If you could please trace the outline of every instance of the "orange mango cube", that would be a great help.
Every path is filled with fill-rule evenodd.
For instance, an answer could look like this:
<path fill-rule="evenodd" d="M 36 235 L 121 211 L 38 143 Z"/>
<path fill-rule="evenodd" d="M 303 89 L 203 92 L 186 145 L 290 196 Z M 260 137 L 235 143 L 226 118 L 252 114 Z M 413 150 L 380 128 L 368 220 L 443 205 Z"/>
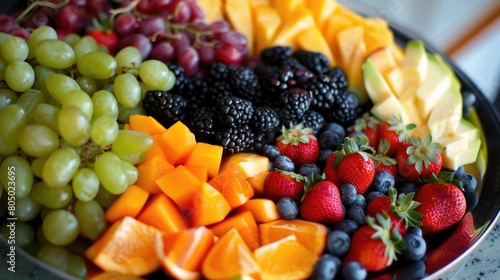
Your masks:
<path fill-rule="evenodd" d="M 263 198 L 255 198 L 250 200 L 238 208 L 238 212 L 249 211 L 251 212 L 257 223 L 263 223 L 272 221 L 276 220 L 280 218 L 276 204 L 272 200 Z"/>
<path fill-rule="evenodd" d="M 130 115 L 129 117 L 129 121 L 130 127 L 132 130 L 142 132 L 147 134 L 151 136 L 158 135 L 164 133 L 167 129 L 157 121 L 157 120 L 150 116 L 140 115 Z"/>
<path fill-rule="evenodd" d="M 207 170 L 209 177 L 213 177 L 218 174 L 222 158 L 223 150 L 223 146 L 208 144 L 209 143 L 197 142 L 194 147 L 188 156 L 185 162 L 186 165 L 205 167 Z"/>
<path fill-rule="evenodd" d="M 135 218 L 143 208 L 149 196 L 149 193 L 140 187 L 135 185 L 131 185 L 114 201 L 106 211 L 105 216 L 106 220 L 110 222 L 115 222 L 126 217 L 127 216 Z"/>
<path fill-rule="evenodd" d="M 237 170 L 233 169 L 229 169 L 222 172 L 210 180 L 209 183 L 221 193 L 227 201 L 231 207 L 233 209 L 246 203 L 249 199 L 253 197 L 254 193 L 253 189 L 247 181 Z"/>
<path fill-rule="evenodd" d="M 164 194 L 163 193 L 159 193 L 149 200 L 146 205 L 141 212 L 137 217 L 138 222 L 139 221 L 157 228 L 167 233 L 173 233 L 181 231 L 187 228 L 187 222 L 184 216 L 179 208 L 174 201 Z"/>
<path fill-rule="evenodd" d="M 196 143 L 195 136 L 189 129 L 187 126 L 180 121 L 178 121 L 168 128 L 165 132 L 161 134 L 158 140 L 167 158 L 170 163 L 175 165 L 184 163 L 187 157 L 194 147 Z"/>
<path fill-rule="evenodd" d="M 177 204 L 181 209 L 185 211 L 191 208 L 194 196 L 196 191 L 200 186 L 201 183 L 197 177 L 190 172 L 187 168 L 182 165 L 178 165 L 178 166 L 166 173 L 155 181 L 159 188 Z"/>
<path fill-rule="evenodd" d="M 228 214 L 232 210 L 229 204 L 220 192 L 208 183 L 206 182 L 202 182 L 199 188 L 195 192 L 192 206 L 188 212 L 188 216 L 191 226 L 195 227 L 198 226 L 204 226 L 216 223 L 222 221 Z"/>
<path fill-rule="evenodd" d="M 258 227 L 254 218 L 250 211 L 244 211 L 227 218 L 220 222 L 216 224 L 209 227 L 216 236 L 221 237 L 233 228 L 237 230 L 248 246 L 252 251 L 256 249 L 260 246 L 259 236 L 259 232 Z"/>
<path fill-rule="evenodd" d="M 138 174 L 138 178 L 135 184 L 143 189 L 149 193 L 153 194 L 157 194 L 161 192 L 161 190 L 155 181 L 166 173 L 174 169 L 174 166 L 160 156 L 155 156 L 150 159 L 145 161 L 144 161 L 137 166 Z"/>

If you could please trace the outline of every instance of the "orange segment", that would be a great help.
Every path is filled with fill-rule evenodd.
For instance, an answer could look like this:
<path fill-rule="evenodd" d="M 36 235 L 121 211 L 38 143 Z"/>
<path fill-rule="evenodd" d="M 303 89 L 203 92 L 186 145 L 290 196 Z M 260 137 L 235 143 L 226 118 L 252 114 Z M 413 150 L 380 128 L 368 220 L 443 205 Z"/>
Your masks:
<path fill-rule="evenodd" d="M 166 130 L 167 129 L 152 117 L 151 116 L 139 115 L 130 115 L 129 118 L 130 127 L 132 130 L 142 132 L 147 134 L 151 136 L 156 135 L 163 134 Z"/>
<path fill-rule="evenodd" d="M 220 237 L 227 233 L 231 229 L 236 229 L 249 247 L 252 251 L 260 246 L 258 228 L 253 216 L 250 211 L 245 211 L 236 214 L 214 225 L 209 227 L 211 229 L 215 236 Z"/>
<path fill-rule="evenodd" d="M 105 213 L 105 217 L 107 221 L 111 222 L 115 222 L 127 216 L 135 218 L 139 213 L 144 206 L 148 198 L 149 193 L 143 189 L 135 185 L 131 185 L 126 189 L 124 193 L 119 196 L 110 206 Z"/>
<path fill-rule="evenodd" d="M 182 165 L 179 165 L 173 169 L 162 176 L 155 181 L 162 191 L 167 195 L 183 210 L 187 210 L 192 207 L 193 198 L 197 189 L 199 188 L 201 183 L 196 176 L 193 175 L 187 168 Z"/>
<path fill-rule="evenodd" d="M 327 228 L 323 224 L 301 220 L 280 220 L 264 223 L 259 225 L 260 240 L 262 245 L 268 244 L 276 241 L 291 235 L 295 235 L 298 241 L 304 245 L 309 250 L 318 256 L 323 252 L 326 241 L 326 237 L 328 232 Z"/>
<path fill-rule="evenodd" d="M 161 193 L 154 196 L 146 205 L 139 215 L 138 214 L 137 220 L 149 225 L 153 226 L 168 233 L 173 233 L 178 232 L 187 228 L 187 223 L 185 218 L 176 204 L 168 197 L 165 194 Z"/>
<path fill-rule="evenodd" d="M 294 234 L 269 244 L 266 244 L 254 251 L 254 257 L 261 270 L 261 279 L 307 279 L 311 274 L 315 264 L 319 258 L 319 256 L 309 250 L 298 241 Z"/>
<path fill-rule="evenodd" d="M 254 194 L 253 189 L 247 181 L 237 170 L 233 169 L 227 169 L 216 176 L 208 182 L 221 193 L 230 205 L 232 209 L 242 205 L 248 201 Z"/>
<path fill-rule="evenodd" d="M 254 176 L 250 177 L 247 178 L 247 180 L 254 190 L 254 194 L 257 195 L 262 195 L 264 192 L 264 182 L 266 178 L 269 173 L 269 169 L 265 171 L 260 173 Z"/>
<path fill-rule="evenodd" d="M 216 176 L 219 172 L 219 170 L 222 158 L 223 146 L 208 144 L 209 143 L 197 142 L 193 149 L 187 158 L 184 164 L 194 166 L 205 167 L 207 170 L 209 178 Z"/>
<path fill-rule="evenodd" d="M 202 182 L 200 186 L 196 191 L 193 200 L 193 205 L 188 214 L 191 226 L 195 227 L 213 224 L 222 221 L 227 215 L 230 212 L 231 208 L 227 201 L 219 191 L 206 182 Z"/>
<path fill-rule="evenodd" d="M 201 265 L 204 258 L 213 245 L 214 243 L 214 235 L 210 230 L 205 227 L 199 227 L 195 228 L 191 228 L 177 233 L 171 234 L 158 235 L 156 239 L 156 253 L 161 262 L 163 269 L 167 274 L 176 279 L 198 279 L 201 275 Z"/>
<path fill-rule="evenodd" d="M 279 215 L 276 204 L 271 200 L 263 198 L 255 198 L 251 199 L 243 205 L 238 208 L 238 212 L 246 211 L 250 211 L 255 219 L 256 223 L 263 223 L 273 221 L 279 219 Z"/>
<path fill-rule="evenodd" d="M 158 140 L 168 160 L 172 164 L 183 164 L 187 157 L 194 147 L 196 143 L 195 136 L 189 129 L 187 126 L 180 121 L 178 121 L 168 128 L 166 132 L 162 133 L 159 137 Z"/>
<path fill-rule="evenodd" d="M 148 160 L 144 161 L 137 166 L 138 174 L 138 178 L 135 184 L 150 193 L 153 194 L 161 193 L 161 189 L 159 187 L 156 183 L 155 180 L 159 178 L 166 173 L 174 168 L 174 166 L 161 156 L 154 156 Z"/>
<path fill-rule="evenodd" d="M 160 267 L 160 263 L 156 256 L 154 249 L 156 235 L 163 233 L 158 229 L 140 222 L 131 217 L 127 217 L 115 223 L 90 247 L 85 251 L 84 255 L 104 271 L 112 271 L 124 274 L 140 276 L 148 274 L 156 270 Z"/>
<path fill-rule="evenodd" d="M 202 265 L 202 273 L 205 278 L 210 279 L 233 279 L 236 277 L 246 275 L 256 278 L 258 278 L 260 269 L 247 245 L 236 229 L 231 229 L 218 240 L 207 254 Z"/>

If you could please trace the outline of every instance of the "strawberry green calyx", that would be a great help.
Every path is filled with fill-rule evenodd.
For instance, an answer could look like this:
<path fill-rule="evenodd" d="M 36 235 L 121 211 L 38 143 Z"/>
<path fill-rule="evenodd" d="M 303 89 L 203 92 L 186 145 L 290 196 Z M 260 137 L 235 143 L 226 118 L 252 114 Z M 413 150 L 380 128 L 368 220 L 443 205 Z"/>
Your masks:
<path fill-rule="evenodd" d="M 387 152 L 388 152 L 390 148 L 390 144 L 388 140 L 384 139 L 381 139 L 378 148 L 378 153 L 375 154 L 374 157 L 375 164 L 378 165 L 382 164 L 386 166 L 395 165 L 397 164 L 397 162 L 394 158 L 387 156 Z"/>
<path fill-rule="evenodd" d="M 389 216 L 384 213 L 384 215 L 377 214 L 375 219 L 368 215 L 366 219 L 367 225 L 374 229 L 376 232 L 370 237 L 373 239 L 379 239 L 383 242 L 386 247 L 384 254 L 388 258 L 387 265 L 388 267 L 392 264 L 394 260 L 397 260 L 397 254 L 406 248 L 406 245 L 404 241 L 402 236 L 397 229 L 391 229 L 391 220 Z"/>
<path fill-rule="evenodd" d="M 355 122 L 352 126 L 347 129 L 349 130 L 353 130 L 359 132 L 360 132 L 368 128 L 375 130 L 377 129 L 377 125 L 381 122 L 380 121 L 368 113 L 365 113 L 359 118 L 355 120 Z"/>
<path fill-rule="evenodd" d="M 463 186 L 461 181 L 457 179 L 454 178 L 454 172 L 448 171 L 442 171 L 438 174 L 431 174 L 431 176 L 425 180 L 421 180 L 423 184 L 424 183 L 438 183 L 443 184 L 450 183 L 456 186 L 463 191 Z"/>
<path fill-rule="evenodd" d="M 281 130 L 282 134 L 276 139 L 280 141 L 284 144 L 288 144 L 297 145 L 300 143 L 309 143 L 309 139 L 316 139 L 312 132 L 312 128 L 308 127 L 304 128 L 303 123 L 297 124 L 299 125 L 294 125 L 291 123 L 288 129 L 283 125 Z"/>
<path fill-rule="evenodd" d="M 415 168 L 418 173 L 421 173 L 423 167 L 427 168 L 431 162 L 438 162 L 436 155 L 441 153 L 445 151 L 445 148 L 441 148 L 439 143 L 433 142 L 431 134 L 428 134 L 423 143 L 420 138 L 411 137 L 410 140 L 411 145 L 407 148 L 406 152 L 409 156 L 407 160 L 407 164 L 415 164 Z"/>
<path fill-rule="evenodd" d="M 406 124 L 406 126 L 403 122 L 400 114 L 398 119 L 395 115 L 392 115 L 390 120 L 386 121 L 390 124 L 389 130 L 395 131 L 398 135 L 399 137 L 399 141 L 402 142 L 408 141 L 410 138 L 408 131 L 416 128 L 416 125 L 412 123 L 410 124 Z"/>
<path fill-rule="evenodd" d="M 286 175 L 293 179 L 295 179 L 296 182 L 300 182 L 305 180 L 305 178 L 300 174 L 288 171 L 282 170 L 276 168 L 274 169 L 284 175 Z"/>
<path fill-rule="evenodd" d="M 304 194 L 301 199 L 301 201 L 305 198 L 305 194 L 314 186 L 318 183 L 324 181 L 326 178 L 325 172 L 320 175 L 316 174 L 310 174 L 309 176 L 305 177 L 303 177 L 305 182 L 304 185 Z"/>
<path fill-rule="evenodd" d="M 416 210 L 415 210 L 421 203 L 413 200 L 415 193 L 401 194 L 398 196 L 396 189 L 391 187 L 388 191 L 388 196 L 391 200 L 391 204 L 388 209 L 403 220 L 404 220 L 406 228 L 413 227 L 417 227 L 422 225 L 422 222 L 419 220 L 422 218 L 422 214 Z"/>
<path fill-rule="evenodd" d="M 368 138 L 365 136 L 360 136 L 358 135 L 353 137 L 346 137 L 341 145 L 341 149 L 335 152 L 337 154 L 334 163 L 334 167 L 338 166 L 344 157 L 355 153 L 359 153 L 366 162 L 370 156 L 373 158 L 373 154 L 376 153 L 374 149 L 368 145 Z"/>

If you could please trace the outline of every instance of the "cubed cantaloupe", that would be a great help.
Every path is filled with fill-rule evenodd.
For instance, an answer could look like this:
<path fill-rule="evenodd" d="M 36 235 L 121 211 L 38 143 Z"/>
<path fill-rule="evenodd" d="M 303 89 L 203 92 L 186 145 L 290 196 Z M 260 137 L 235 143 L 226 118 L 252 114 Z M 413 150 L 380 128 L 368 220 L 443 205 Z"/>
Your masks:
<path fill-rule="evenodd" d="M 328 43 L 330 49 L 336 60 L 336 64 L 341 62 L 340 48 L 338 44 L 338 33 L 345 29 L 349 28 L 353 26 L 351 21 L 344 17 L 340 15 L 333 15 L 325 21 L 323 28 L 323 32 L 325 39 Z"/>
<path fill-rule="evenodd" d="M 138 178 L 135 184 L 151 194 L 156 194 L 161 192 L 161 190 L 156 183 L 155 180 L 159 178 L 168 172 L 174 169 L 174 166 L 167 161 L 161 156 L 154 156 L 152 158 L 142 162 L 137 166 Z"/>
<path fill-rule="evenodd" d="M 140 115 L 130 115 L 129 117 L 129 121 L 131 130 L 142 132 L 147 134 L 151 136 L 158 135 L 164 133 L 167 129 L 157 121 L 157 120 L 150 116 Z"/>
<path fill-rule="evenodd" d="M 195 177 L 199 179 L 200 182 L 207 181 L 208 179 L 208 175 L 207 168 L 205 167 L 191 165 L 185 164 L 183 166 L 189 170 Z"/>
<path fill-rule="evenodd" d="M 317 52 L 321 53 L 326 56 L 329 62 L 330 67 L 336 66 L 336 62 L 330 49 L 328 44 L 320 30 L 316 26 L 305 30 L 300 33 L 297 38 L 297 44 L 300 49 L 312 52 Z"/>
<path fill-rule="evenodd" d="M 301 9 L 305 9 L 304 4 L 305 0 L 272 0 L 272 6 L 279 12 L 281 17 L 283 18 L 287 18 L 291 16 L 296 10 Z"/>
<path fill-rule="evenodd" d="M 222 0 L 196 0 L 196 3 L 199 8 L 204 12 L 204 21 L 210 23 L 214 22 L 215 21 L 223 19 L 223 7 Z"/>
<path fill-rule="evenodd" d="M 250 4 L 250 0 L 225 0 L 224 5 L 224 13 L 225 17 L 234 29 L 244 35 L 247 39 L 247 44 L 250 56 L 253 54 L 253 27 L 251 23 L 252 21 L 252 12 Z"/>
<path fill-rule="evenodd" d="M 235 169 L 227 169 L 216 176 L 209 181 L 209 184 L 215 188 L 221 193 L 227 201 L 231 207 L 233 209 L 240 206 L 244 204 L 253 197 L 254 193 L 253 189 L 244 177 Z"/>
<path fill-rule="evenodd" d="M 259 55 L 262 50 L 270 46 L 280 26 L 282 21 L 280 16 L 278 12 L 273 7 L 267 6 L 259 6 L 254 9 L 253 18 L 254 29 L 255 45 L 255 55 Z"/>
<path fill-rule="evenodd" d="M 155 181 L 159 188 L 167 195 L 183 210 L 188 210 L 192 205 L 194 196 L 201 183 L 199 179 L 194 175 L 185 167 L 183 165 L 179 165 L 167 173 L 166 173 Z"/>
<path fill-rule="evenodd" d="M 337 6 L 337 5 L 336 1 L 330 0 L 314 0 L 312 1 L 308 0 L 310 1 L 305 1 L 305 3 L 308 9 L 310 9 L 312 13 L 316 23 L 316 26 L 321 29 L 326 21 L 332 14 L 335 10 Z"/>
<path fill-rule="evenodd" d="M 213 177 L 218 174 L 222 158 L 223 150 L 222 146 L 201 142 L 197 142 L 185 161 L 185 164 L 194 166 L 205 167 L 207 170 L 209 177 Z"/>
<path fill-rule="evenodd" d="M 210 225 L 222 221 L 228 215 L 231 210 L 231 208 L 229 204 L 221 193 L 207 182 L 202 182 L 200 186 L 196 191 L 193 200 L 193 205 L 188 212 L 188 218 L 191 226 L 193 227 Z"/>
<path fill-rule="evenodd" d="M 153 145 L 150 149 L 146 151 L 144 157 L 142 161 L 146 161 L 156 156 L 158 156 L 162 158 L 167 161 L 169 161 L 168 160 L 158 139 L 159 139 L 160 135 L 154 135 L 153 137 L 152 135 L 153 141 Z"/>
<path fill-rule="evenodd" d="M 188 227 L 187 220 L 173 200 L 163 193 L 159 193 L 150 199 L 136 218 L 139 221 L 154 227 L 167 233 L 175 233 L 184 230 Z"/>
<path fill-rule="evenodd" d="M 179 164 L 183 164 L 190 153 L 196 144 L 195 136 L 183 122 L 179 121 L 171 126 L 163 133 L 159 136 L 158 140 L 169 162 L 174 165 Z"/>
<path fill-rule="evenodd" d="M 314 27 L 315 25 L 314 19 L 311 12 L 306 9 L 296 9 L 282 24 L 273 41 L 272 45 L 280 45 L 289 46 L 293 48 L 293 49 L 297 49 L 296 38 L 302 31 Z"/>

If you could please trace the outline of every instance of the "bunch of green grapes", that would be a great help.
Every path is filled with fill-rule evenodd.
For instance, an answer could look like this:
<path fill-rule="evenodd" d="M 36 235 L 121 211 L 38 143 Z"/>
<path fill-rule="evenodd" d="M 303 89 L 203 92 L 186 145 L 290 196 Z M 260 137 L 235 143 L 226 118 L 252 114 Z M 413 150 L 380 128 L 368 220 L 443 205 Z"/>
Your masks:
<path fill-rule="evenodd" d="M 4 33 L 0 33 L 0 180 L 2 187 L 2 214 L 6 216 L 6 208 L 9 186 L 15 185 L 15 192 L 11 192 L 15 198 L 15 216 L 20 225 L 17 235 L 20 245 L 38 244 L 47 245 L 37 251 L 38 258 L 78 275 L 82 270 L 69 267 L 63 260 L 84 264 L 64 248 L 73 243 L 80 237 L 95 240 L 107 226 L 103 211 L 139 177 L 135 165 L 143 159 L 145 152 L 153 146 L 153 139 L 144 133 L 120 129 L 131 114 L 144 114 L 141 99 L 147 90 L 169 90 L 175 85 L 175 76 L 164 63 L 154 60 L 142 61 L 140 52 L 134 47 L 124 48 L 113 57 L 92 38 L 72 34 L 60 41 L 53 27 L 43 26 L 34 30 L 27 41 Z M 35 231 L 27 222 L 40 218 L 41 226 Z M 58 253 L 68 257 L 52 257 Z"/>

